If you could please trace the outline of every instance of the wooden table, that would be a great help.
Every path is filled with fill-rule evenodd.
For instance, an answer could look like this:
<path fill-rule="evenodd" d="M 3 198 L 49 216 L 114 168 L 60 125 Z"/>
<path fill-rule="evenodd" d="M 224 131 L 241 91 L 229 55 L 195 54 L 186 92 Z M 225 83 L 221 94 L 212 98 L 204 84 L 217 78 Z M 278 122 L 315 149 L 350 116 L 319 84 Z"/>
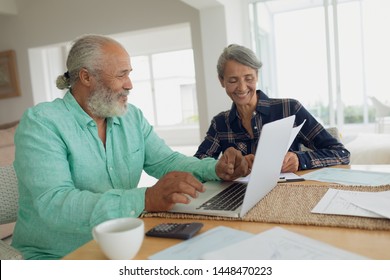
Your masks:
<path fill-rule="evenodd" d="M 356 229 L 332 227 L 325 227 L 298 225 L 283 225 L 278 224 L 236 221 L 205 220 L 183 219 L 149 218 L 144 218 L 145 226 L 145 232 L 161 222 L 202 222 L 204 225 L 200 232 L 201 233 L 218 226 L 225 226 L 253 233 L 259 233 L 276 226 L 280 226 L 286 229 L 315 239 L 358 254 L 374 259 L 385 259 L 390 260 L 390 231 L 377 231 Z M 158 252 L 182 241 L 175 239 L 158 238 L 145 236 L 141 249 L 134 259 L 146 260 L 150 256 Z M 100 249 L 96 242 L 92 240 L 74 251 L 63 258 L 69 260 L 102 260 L 107 259 Z M 347 168 L 362 170 L 370 170 L 390 172 L 390 165 L 364 165 L 359 166 L 341 166 Z M 305 181 L 306 184 L 312 184 L 314 181 Z M 303 172 L 297 173 L 302 174 Z"/>

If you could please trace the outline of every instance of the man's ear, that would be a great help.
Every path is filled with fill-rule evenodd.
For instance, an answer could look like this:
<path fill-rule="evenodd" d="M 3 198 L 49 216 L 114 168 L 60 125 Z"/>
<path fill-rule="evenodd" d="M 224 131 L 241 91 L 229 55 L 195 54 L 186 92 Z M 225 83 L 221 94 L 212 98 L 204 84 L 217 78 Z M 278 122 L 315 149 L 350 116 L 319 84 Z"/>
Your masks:
<path fill-rule="evenodd" d="M 79 78 L 81 83 L 86 86 L 90 86 L 91 84 L 91 80 L 92 76 L 91 75 L 86 68 L 82 68 L 79 72 Z"/>

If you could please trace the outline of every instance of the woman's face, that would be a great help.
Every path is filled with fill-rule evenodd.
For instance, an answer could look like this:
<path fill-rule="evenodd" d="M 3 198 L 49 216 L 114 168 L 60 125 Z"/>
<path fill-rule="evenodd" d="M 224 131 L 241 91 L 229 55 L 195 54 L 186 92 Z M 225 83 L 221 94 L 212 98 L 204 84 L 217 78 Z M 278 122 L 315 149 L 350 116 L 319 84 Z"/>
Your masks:
<path fill-rule="evenodd" d="M 228 95 L 237 106 L 243 106 L 257 103 L 256 88 L 257 80 L 257 71 L 252 68 L 239 63 L 234 60 L 230 60 L 226 62 L 224 72 L 224 77 L 220 79 L 221 84 L 225 89 L 225 90 Z"/>

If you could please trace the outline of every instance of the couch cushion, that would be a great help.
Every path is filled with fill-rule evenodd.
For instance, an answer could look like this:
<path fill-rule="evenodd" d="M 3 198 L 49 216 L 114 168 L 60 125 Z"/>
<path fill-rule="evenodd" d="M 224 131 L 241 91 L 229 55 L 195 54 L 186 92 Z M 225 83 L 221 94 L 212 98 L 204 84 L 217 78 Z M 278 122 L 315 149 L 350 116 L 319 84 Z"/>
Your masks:
<path fill-rule="evenodd" d="M 357 137 L 345 145 L 351 154 L 351 164 L 390 164 L 390 134 L 376 134 L 372 133 L 368 134 L 362 134 L 357 135 Z"/>
<path fill-rule="evenodd" d="M 15 156 L 15 146 L 13 145 L 9 146 L 0 148 L 0 167 L 8 166 L 13 164 Z"/>
<path fill-rule="evenodd" d="M 17 218 L 18 200 L 18 184 L 16 175 L 13 166 L 7 166 L 5 167 L 0 167 L 0 224 L 4 224 L 8 223 L 15 222 Z"/>
<path fill-rule="evenodd" d="M 10 246 L 1 240 L 0 241 L 0 259 L 5 260 L 21 260 L 22 258 L 22 256 L 19 251 Z"/>
<path fill-rule="evenodd" d="M 0 148 L 1 148 L 14 145 L 14 136 L 17 125 L 14 126 L 6 129 L 1 129 L 0 132 Z"/>
<path fill-rule="evenodd" d="M 16 128 L 18 124 L 18 121 L 14 122 L 1 125 L 0 126 L 0 166 L 3 166 L 10 165 L 13 163 L 15 156 L 14 136 Z"/>

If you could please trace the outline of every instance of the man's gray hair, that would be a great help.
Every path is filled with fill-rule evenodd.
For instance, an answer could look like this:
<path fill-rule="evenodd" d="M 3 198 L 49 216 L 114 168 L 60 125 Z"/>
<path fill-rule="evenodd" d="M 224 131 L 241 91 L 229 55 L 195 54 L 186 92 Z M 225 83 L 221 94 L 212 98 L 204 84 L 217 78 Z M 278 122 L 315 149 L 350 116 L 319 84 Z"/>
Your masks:
<path fill-rule="evenodd" d="M 225 66 L 227 61 L 232 60 L 249 67 L 257 71 L 261 68 L 262 64 L 255 54 L 251 49 L 236 44 L 232 44 L 224 49 L 218 60 L 217 66 L 217 70 L 219 78 L 223 79 Z"/>
<path fill-rule="evenodd" d="M 120 45 L 118 42 L 111 38 L 105 36 L 99 35 L 83 35 L 75 40 L 69 52 L 66 64 L 68 70 L 63 75 L 59 75 L 56 82 L 57 88 L 62 89 L 70 88 L 76 83 L 79 78 L 79 73 L 82 68 L 86 68 L 93 73 L 101 69 L 102 65 L 102 59 L 104 59 L 102 51 L 103 47 L 109 43 L 112 43 Z"/>

